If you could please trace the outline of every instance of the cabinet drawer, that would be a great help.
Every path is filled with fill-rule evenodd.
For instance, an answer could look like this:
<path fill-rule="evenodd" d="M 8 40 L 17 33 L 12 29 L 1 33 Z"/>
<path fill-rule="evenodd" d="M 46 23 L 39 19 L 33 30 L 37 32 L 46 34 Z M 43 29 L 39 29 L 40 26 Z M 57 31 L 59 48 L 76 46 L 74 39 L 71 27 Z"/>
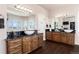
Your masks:
<path fill-rule="evenodd" d="M 19 54 L 17 53 L 22 53 L 22 49 L 21 45 L 11 48 L 8 48 L 8 53 L 12 53 L 11 54 L 15 53 Z"/>
<path fill-rule="evenodd" d="M 60 39 L 60 35 L 53 35 L 53 39 Z"/>
<path fill-rule="evenodd" d="M 61 33 L 59 32 L 54 32 L 51 34 L 55 34 L 56 35 Z"/>
<path fill-rule="evenodd" d="M 21 44 L 21 40 L 19 39 L 16 40 L 8 41 L 8 46 L 11 47 L 15 46 L 19 44 Z"/>

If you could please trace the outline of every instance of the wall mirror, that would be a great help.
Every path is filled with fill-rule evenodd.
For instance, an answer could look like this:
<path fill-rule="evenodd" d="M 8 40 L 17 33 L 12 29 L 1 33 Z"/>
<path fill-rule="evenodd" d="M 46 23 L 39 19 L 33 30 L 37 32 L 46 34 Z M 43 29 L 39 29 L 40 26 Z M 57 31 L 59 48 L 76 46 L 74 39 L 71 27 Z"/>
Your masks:
<path fill-rule="evenodd" d="M 36 17 L 33 13 L 26 11 L 24 12 L 16 10 L 14 7 L 8 7 L 7 10 L 7 31 L 19 31 L 32 30 L 36 30 L 37 25 L 36 21 L 37 23 Z"/>
<path fill-rule="evenodd" d="M 52 26 L 52 29 L 58 28 L 59 29 L 70 29 L 68 30 L 73 29 L 75 30 L 75 16 L 62 16 L 60 17 L 54 17 L 51 22 Z"/>

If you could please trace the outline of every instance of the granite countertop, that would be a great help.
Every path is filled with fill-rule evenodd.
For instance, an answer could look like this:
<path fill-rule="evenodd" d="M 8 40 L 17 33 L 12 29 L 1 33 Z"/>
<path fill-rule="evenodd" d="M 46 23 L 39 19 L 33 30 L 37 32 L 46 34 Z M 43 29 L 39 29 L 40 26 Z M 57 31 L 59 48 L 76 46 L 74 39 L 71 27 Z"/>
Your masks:
<path fill-rule="evenodd" d="M 70 32 L 58 31 L 46 31 L 49 32 L 59 32 L 63 33 L 61 32 L 68 33 L 76 33 L 74 32 Z"/>
<path fill-rule="evenodd" d="M 37 33 L 39 34 L 27 35 L 23 35 L 11 38 L 7 38 L 6 40 L 15 40 L 20 38 L 27 37 L 36 36 L 41 34 L 43 33 Z"/>
<path fill-rule="evenodd" d="M 45 31 L 48 32 L 60 32 L 69 33 L 64 31 L 65 30 L 61 30 L 57 31 L 54 30 L 50 31 Z M 71 33 L 75 33 L 75 29 L 73 32 L 68 32 Z"/>

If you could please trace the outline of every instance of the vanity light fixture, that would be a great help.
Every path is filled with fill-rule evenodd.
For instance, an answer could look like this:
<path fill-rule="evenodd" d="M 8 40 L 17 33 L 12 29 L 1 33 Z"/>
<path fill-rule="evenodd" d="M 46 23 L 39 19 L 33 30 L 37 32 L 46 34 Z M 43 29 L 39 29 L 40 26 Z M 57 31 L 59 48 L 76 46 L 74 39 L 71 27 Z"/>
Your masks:
<path fill-rule="evenodd" d="M 23 11 L 27 11 L 32 13 L 32 10 L 24 7 L 20 5 L 15 5 L 15 8 L 20 10 Z"/>

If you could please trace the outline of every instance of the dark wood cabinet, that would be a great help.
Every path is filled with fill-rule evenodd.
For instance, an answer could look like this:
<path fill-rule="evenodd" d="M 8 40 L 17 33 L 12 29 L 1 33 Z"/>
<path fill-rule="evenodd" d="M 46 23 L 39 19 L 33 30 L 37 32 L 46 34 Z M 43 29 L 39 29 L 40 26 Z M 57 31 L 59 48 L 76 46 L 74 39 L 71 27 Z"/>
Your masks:
<path fill-rule="evenodd" d="M 67 33 L 67 43 L 71 45 L 74 45 L 74 41 L 75 37 L 74 33 L 70 34 L 72 33 Z"/>
<path fill-rule="evenodd" d="M 6 40 L 7 52 L 9 54 L 16 54 L 29 53 L 33 51 L 42 46 L 43 40 L 43 34 L 40 34 L 36 35 L 28 36 L 20 37 L 15 39 L 14 37 L 14 39 L 10 39 Z"/>
<path fill-rule="evenodd" d="M 38 42 L 39 40 L 38 45 L 40 47 L 42 47 L 43 43 L 43 34 L 39 34 L 38 37 Z"/>
<path fill-rule="evenodd" d="M 32 36 L 28 37 L 24 37 L 23 40 L 23 53 L 29 53 L 33 51 L 38 48 L 38 36 Z"/>
<path fill-rule="evenodd" d="M 52 40 L 57 42 L 61 42 L 60 32 L 52 32 Z"/>
<path fill-rule="evenodd" d="M 66 43 L 64 44 L 74 45 L 75 35 L 75 33 L 71 33 L 61 32 L 47 32 L 46 35 L 47 36 L 46 39 L 49 40 L 57 42 Z"/>
<path fill-rule="evenodd" d="M 67 37 L 66 36 L 67 34 L 63 32 L 61 32 L 61 42 L 66 43 L 67 43 Z"/>
<path fill-rule="evenodd" d="M 22 43 L 21 39 L 17 38 L 12 40 L 8 40 L 6 41 L 7 43 L 7 53 L 12 54 L 21 54 L 22 52 Z"/>
<path fill-rule="evenodd" d="M 62 39 L 61 41 L 64 43 L 71 45 L 74 45 L 74 41 L 75 37 L 74 33 L 63 33 L 65 32 L 61 33 Z"/>
<path fill-rule="evenodd" d="M 28 38 L 24 37 L 23 40 L 23 53 L 30 53 L 32 50 L 32 46 L 31 48 L 32 42 L 32 41 L 30 37 L 26 37 Z"/>
<path fill-rule="evenodd" d="M 52 33 L 50 32 L 46 32 L 46 39 L 48 40 L 52 40 Z"/>
<path fill-rule="evenodd" d="M 32 39 L 32 45 L 31 48 L 32 46 L 32 51 L 38 48 L 38 36 L 33 36 Z"/>
<path fill-rule="evenodd" d="M 24 37 L 23 40 L 23 53 L 29 53 L 35 50 L 41 46 L 42 46 L 42 45 L 43 41 L 42 43 L 43 40 L 41 36 L 39 40 L 39 35 L 33 35 L 35 36 Z"/>

